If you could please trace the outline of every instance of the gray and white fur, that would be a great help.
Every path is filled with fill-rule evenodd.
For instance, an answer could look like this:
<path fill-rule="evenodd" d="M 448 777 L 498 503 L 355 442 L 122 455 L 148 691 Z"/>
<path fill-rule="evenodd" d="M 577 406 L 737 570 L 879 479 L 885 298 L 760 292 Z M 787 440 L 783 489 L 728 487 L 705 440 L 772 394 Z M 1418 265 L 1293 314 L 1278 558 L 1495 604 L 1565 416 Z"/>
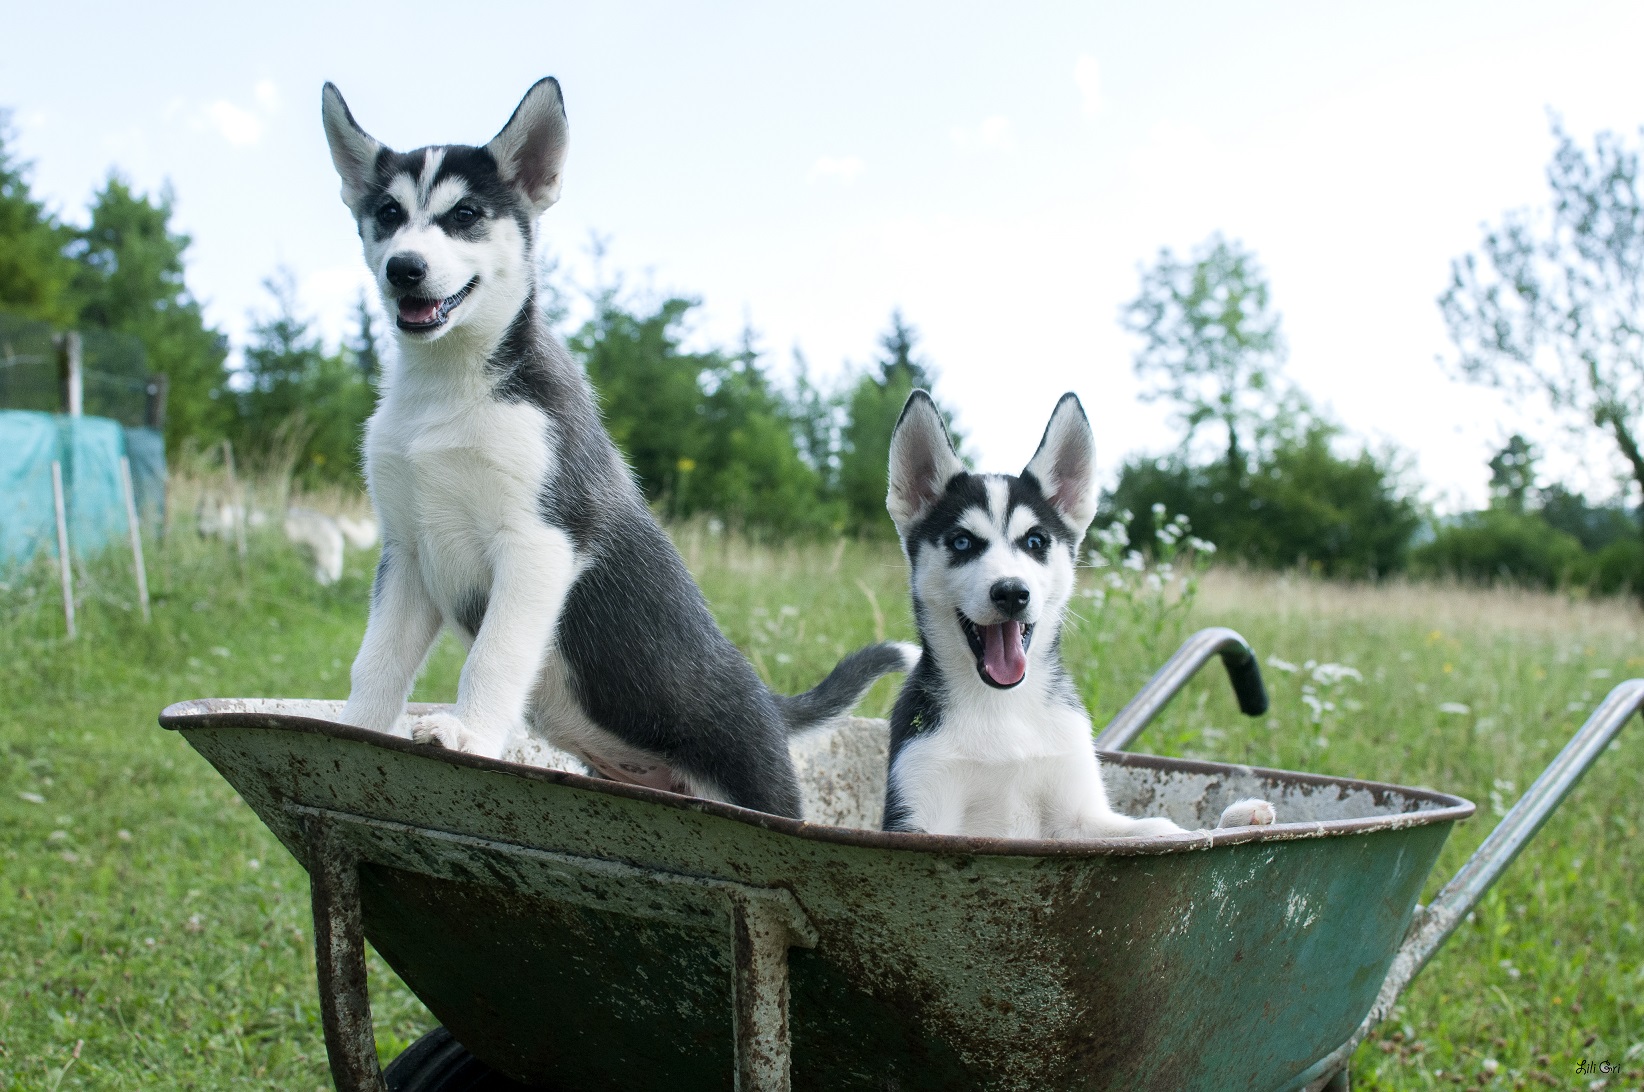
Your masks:
<path fill-rule="evenodd" d="M 713 798 L 790 817 L 799 815 L 799 793 L 787 748 L 788 735 L 846 713 L 880 675 L 909 666 L 912 648 L 882 643 L 847 656 L 819 686 L 798 698 L 772 694 L 720 630 L 672 544 L 656 521 L 602 424 L 586 377 L 546 326 L 535 298 L 536 220 L 560 195 L 569 131 L 558 82 L 549 77 L 532 86 L 503 130 L 485 146 L 446 145 L 396 153 L 361 130 L 334 85 L 324 86 L 322 116 L 343 199 L 356 219 L 367 265 L 396 326 L 399 365 L 385 383 L 364 440 L 366 476 L 385 542 L 343 721 L 375 731 L 394 731 L 418 670 L 441 627 L 450 626 L 468 647 L 453 711 L 415 719 L 412 740 L 491 757 L 524 751 L 543 737 L 612 779 Z"/>
<path fill-rule="evenodd" d="M 915 390 L 905 406 L 892 437 L 887 503 L 910 567 L 914 613 L 923 653 L 904 685 L 892 714 L 885 829 L 943 834 L 1040 839 L 1155 837 L 1183 832 L 1166 817 L 1132 818 L 1113 811 L 1102 783 L 1089 717 L 1060 659 L 1060 628 L 1074 589 L 1078 552 L 1097 505 L 1093 434 L 1078 399 L 1070 392 L 1057 403 L 1036 454 L 1019 476 L 968 473 L 954 451 L 945 424 L 928 394 Z M 1265 801 L 1241 800 L 1227 808 L 1221 826 L 1272 823 L 1274 809 Z"/>

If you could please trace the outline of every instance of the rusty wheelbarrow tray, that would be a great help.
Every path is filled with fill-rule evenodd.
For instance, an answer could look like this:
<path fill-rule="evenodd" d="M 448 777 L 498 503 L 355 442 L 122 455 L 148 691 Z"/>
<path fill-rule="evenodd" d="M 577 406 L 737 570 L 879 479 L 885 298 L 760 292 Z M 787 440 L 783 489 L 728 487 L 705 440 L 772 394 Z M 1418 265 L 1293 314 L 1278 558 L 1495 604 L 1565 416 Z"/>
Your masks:
<path fill-rule="evenodd" d="M 1121 811 L 1167 815 L 1188 828 L 1212 826 L 1225 804 L 1244 795 L 1272 799 L 1283 822 L 1271 827 L 1201 831 L 1168 839 L 1052 842 L 934 836 L 872 831 L 884 791 L 885 723 L 861 719 L 795 744 L 811 823 L 563 772 L 438 751 L 335 723 L 341 702 L 216 699 L 174 704 L 160 716 L 221 772 L 310 873 L 322 1014 L 333 1079 L 343 1091 L 387 1088 L 374 1047 L 362 941 L 366 937 L 449 1031 L 416 1043 L 388 1070 L 393 1087 L 421 1091 L 531 1086 L 565 1089 L 1013 1089 L 1344 1089 L 1347 1058 L 1644 699 L 1644 679 L 1620 684 L 1427 909 L 1416 902 L 1451 826 L 1475 810 L 1467 800 L 1427 790 L 1243 766 L 1118 754 L 1199 667 L 1220 654 L 1247 714 L 1266 708 L 1255 658 L 1239 635 L 1223 628 L 1197 633 L 1099 737 L 1111 795 Z"/>

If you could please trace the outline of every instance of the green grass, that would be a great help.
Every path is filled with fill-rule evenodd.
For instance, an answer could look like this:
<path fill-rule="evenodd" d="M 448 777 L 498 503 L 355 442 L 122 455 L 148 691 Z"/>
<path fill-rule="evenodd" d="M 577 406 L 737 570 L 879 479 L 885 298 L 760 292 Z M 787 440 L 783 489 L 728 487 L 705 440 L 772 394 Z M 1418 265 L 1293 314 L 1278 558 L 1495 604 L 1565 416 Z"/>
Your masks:
<path fill-rule="evenodd" d="M 246 565 L 218 546 L 179 533 L 151 561 L 155 621 L 145 626 L 131 610 L 125 570 L 112 558 L 82 573 L 82 637 L 66 643 L 49 573 L 11 580 L 0 613 L 0 1089 L 329 1088 L 314 992 L 307 885 L 303 871 L 200 757 L 154 722 L 163 704 L 199 696 L 346 696 L 348 666 L 363 630 L 371 554 L 351 554 L 343 582 L 322 590 L 275 535 L 254 537 Z M 1255 721 L 1237 715 L 1225 682 L 1209 670 L 1139 740 L 1140 749 L 1427 785 L 1477 800 L 1481 814 L 1452 837 L 1428 893 L 1466 857 L 1494 820 L 1492 801 L 1510 805 L 1609 686 L 1644 667 L 1635 608 L 1502 593 L 1419 588 L 1359 589 L 1213 573 L 1191 610 L 1156 611 L 1156 599 L 1082 601 L 1065 650 L 1099 724 L 1117 709 L 1190 627 L 1227 623 L 1297 671 L 1266 668 L 1275 708 Z M 1355 1058 L 1355 1088 L 1588 1087 L 1574 1070 L 1581 1059 L 1629 1062 L 1608 1087 L 1638 1087 L 1644 1071 L 1644 953 L 1640 835 L 1644 732 L 1632 725 L 1405 996 L 1395 1017 Z M 880 636 L 911 637 L 903 570 L 895 549 L 861 545 L 761 549 L 689 528 L 679 539 L 723 626 L 776 687 L 792 692 L 814 683 L 843 651 Z M 391 1056 L 432 1021 L 386 967 L 372 963 L 379 1049 Z M 449 701 L 461 658 L 446 644 L 432 658 L 416 697 Z M 1363 679 L 1316 683 L 1306 662 L 1349 664 Z M 883 714 L 895 690 L 882 683 L 864 707 Z"/>

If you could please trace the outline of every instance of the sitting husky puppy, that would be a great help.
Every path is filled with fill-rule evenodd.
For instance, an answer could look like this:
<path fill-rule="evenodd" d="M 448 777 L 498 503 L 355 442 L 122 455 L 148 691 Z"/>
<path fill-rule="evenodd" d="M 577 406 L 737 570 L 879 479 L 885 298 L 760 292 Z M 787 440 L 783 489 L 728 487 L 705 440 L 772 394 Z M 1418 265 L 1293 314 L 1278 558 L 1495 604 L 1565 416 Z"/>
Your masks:
<path fill-rule="evenodd" d="M 528 750 L 543 737 L 611 779 L 718 799 L 797 818 L 800 801 L 787 735 L 846 713 L 880 675 L 908 667 L 912 648 L 879 644 L 847 656 L 818 687 L 795 698 L 773 695 L 723 634 L 602 425 L 586 376 L 547 327 L 535 299 L 536 221 L 559 196 L 569 134 L 559 86 L 551 77 L 532 86 L 503 130 L 484 147 L 449 145 L 396 154 L 360 129 L 334 85 L 323 88 L 322 115 L 330 151 L 377 287 L 396 325 L 399 362 L 365 431 L 366 476 L 385 542 L 343 721 L 382 733 L 394 730 L 418 669 L 443 623 L 468 645 L 454 711 L 417 718 L 409 732 L 418 741 L 495 758 Z"/>
<path fill-rule="evenodd" d="M 1074 588 L 1078 550 L 1096 510 L 1093 437 L 1081 405 L 1071 392 L 1057 404 L 1037 452 L 1020 476 L 968 474 L 954 452 L 943 420 L 927 393 L 915 390 L 906 404 L 892 437 L 887 504 L 910 564 L 913 602 L 923 654 L 907 680 L 893 711 L 884 829 L 958 835 L 1045 839 L 1152 837 L 1183 832 L 1166 818 L 1132 818 L 1115 813 L 1108 803 L 1093 747 L 1091 722 L 1059 659 L 1059 625 Z M 1229 806 L 1220 825 L 1271 824 L 1275 812 L 1265 801 L 1245 800 Z"/>

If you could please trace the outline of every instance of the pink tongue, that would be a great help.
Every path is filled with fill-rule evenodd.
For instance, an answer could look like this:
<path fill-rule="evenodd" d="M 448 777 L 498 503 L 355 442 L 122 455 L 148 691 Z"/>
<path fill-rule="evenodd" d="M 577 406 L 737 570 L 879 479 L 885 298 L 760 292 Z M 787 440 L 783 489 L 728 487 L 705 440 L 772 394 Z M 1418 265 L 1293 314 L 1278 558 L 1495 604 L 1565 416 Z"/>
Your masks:
<path fill-rule="evenodd" d="M 1024 678 L 1026 667 L 1025 651 L 1022 642 L 1022 623 L 1013 621 L 995 625 L 983 626 L 984 648 L 984 669 L 994 682 L 1001 685 L 1012 685 Z"/>
<path fill-rule="evenodd" d="M 399 301 L 399 317 L 406 322 L 414 324 L 422 324 L 431 321 L 437 313 L 440 301 L 407 298 Z"/>

